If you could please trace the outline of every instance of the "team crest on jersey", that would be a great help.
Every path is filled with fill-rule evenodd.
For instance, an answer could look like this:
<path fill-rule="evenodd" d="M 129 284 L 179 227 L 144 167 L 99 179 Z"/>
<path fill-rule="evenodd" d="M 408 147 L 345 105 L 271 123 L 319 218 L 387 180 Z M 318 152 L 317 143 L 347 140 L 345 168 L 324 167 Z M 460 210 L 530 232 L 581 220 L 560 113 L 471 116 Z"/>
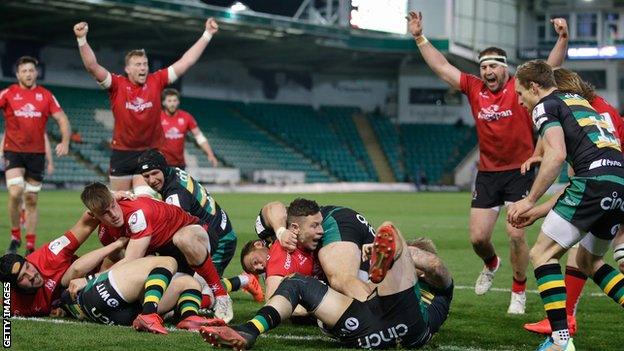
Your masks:
<path fill-rule="evenodd" d="M 180 125 L 184 125 L 185 120 L 183 119 L 185 118 L 178 118 L 178 124 Z"/>
<path fill-rule="evenodd" d="M 40 93 L 36 93 L 35 95 L 35 99 L 38 101 L 43 101 L 43 95 Z"/>
<path fill-rule="evenodd" d="M 131 214 L 128 220 L 128 224 L 131 232 L 133 233 L 137 233 L 142 231 L 146 229 L 147 225 L 145 217 L 143 210 L 138 210 Z"/>
<path fill-rule="evenodd" d="M 30 103 L 28 103 L 24 105 L 19 109 L 14 111 L 14 115 L 17 117 L 30 118 L 38 118 L 42 117 L 42 113 L 39 111 L 37 111 L 36 107 Z"/>
<path fill-rule="evenodd" d="M 512 112 L 511 109 L 504 110 L 500 111 L 500 106 L 496 104 L 493 104 L 487 107 L 482 107 L 478 114 L 478 118 L 489 122 L 491 121 L 495 121 L 499 120 L 503 118 L 512 116 Z"/>

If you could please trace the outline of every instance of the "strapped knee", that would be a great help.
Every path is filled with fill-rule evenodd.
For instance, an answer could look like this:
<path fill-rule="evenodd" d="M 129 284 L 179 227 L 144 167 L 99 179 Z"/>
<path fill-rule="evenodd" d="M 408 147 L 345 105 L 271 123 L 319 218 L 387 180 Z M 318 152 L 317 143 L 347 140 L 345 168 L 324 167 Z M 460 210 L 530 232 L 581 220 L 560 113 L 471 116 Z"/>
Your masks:
<path fill-rule="evenodd" d="M 20 187 L 24 187 L 24 182 L 25 184 L 24 178 L 21 176 L 12 178 L 6 180 L 7 187 L 16 186 Z"/>
<path fill-rule="evenodd" d="M 42 188 L 42 184 L 34 185 L 27 182 L 26 181 L 24 191 L 27 192 L 32 193 L 36 193 L 40 192 Z"/>
<path fill-rule="evenodd" d="M 323 299 L 328 290 L 328 286 L 316 279 L 311 277 L 304 276 L 297 273 L 295 274 L 284 278 L 276 290 L 274 295 L 279 295 L 284 297 L 291 303 L 293 310 L 298 305 L 303 306 L 308 312 L 312 312 L 316 310 Z"/>

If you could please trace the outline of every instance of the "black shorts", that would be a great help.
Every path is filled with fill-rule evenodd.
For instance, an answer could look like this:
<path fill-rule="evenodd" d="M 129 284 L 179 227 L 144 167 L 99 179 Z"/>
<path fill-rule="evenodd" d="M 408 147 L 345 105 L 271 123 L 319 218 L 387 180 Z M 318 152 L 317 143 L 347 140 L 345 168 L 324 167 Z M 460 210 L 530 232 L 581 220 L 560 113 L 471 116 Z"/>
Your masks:
<path fill-rule="evenodd" d="M 142 307 L 139 301 L 129 303 L 124 300 L 113 287 L 109 278 L 109 271 L 88 282 L 78 297 L 78 303 L 88 318 L 97 323 L 112 325 L 131 325 L 137 315 L 141 312 Z"/>
<path fill-rule="evenodd" d="M 421 301 L 418 284 L 401 292 L 387 296 L 376 296 L 364 302 L 354 300 L 329 333 L 336 337 L 346 346 L 350 347 L 380 349 L 394 347 L 398 345 L 408 348 L 413 348 L 422 346 L 430 340 L 432 335 L 427 319 L 427 308 Z"/>
<path fill-rule="evenodd" d="M 527 196 L 535 177 L 534 168 L 522 175 L 519 169 L 514 170 L 494 172 L 487 172 L 479 171 L 476 178 L 471 207 L 487 209 L 503 205 L 507 202 L 516 202 Z"/>
<path fill-rule="evenodd" d="M 23 153 L 19 152 L 5 151 L 4 155 L 5 161 L 5 171 L 14 168 L 25 168 L 25 179 L 31 179 L 41 183 L 44 179 L 45 161 L 45 153 Z"/>
<path fill-rule="evenodd" d="M 452 283 L 446 290 L 439 290 L 431 286 L 423 280 L 419 280 L 418 284 L 420 288 L 421 301 L 426 307 L 426 314 L 430 331 L 432 334 L 438 332 L 443 323 L 446 321 L 450 312 L 450 307 L 453 296 L 454 286 Z"/>
<path fill-rule="evenodd" d="M 110 161 L 109 175 L 118 177 L 129 176 L 133 175 L 138 174 L 138 160 L 140 156 L 144 151 L 139 151 L 117 150 L 113 149 Z"/>
<path fill-rule="evenodd" d="M 342 241 L 355 243 L 361 249 L 364 244 L 369 244 L 373 242 L 375 233 L 374 229 L 369 223 L 364 216 L 349 208 L 330 206 L 322 206 L 321 211 L 323 216 L 323 220 L 322 224 L 324 231 L 322 239 L 322 247 L 326 246 L 332 243 Z M 369 261 L 367 260 L 360 264 L 360 270 L 368 272 L 369 266 Z"/>

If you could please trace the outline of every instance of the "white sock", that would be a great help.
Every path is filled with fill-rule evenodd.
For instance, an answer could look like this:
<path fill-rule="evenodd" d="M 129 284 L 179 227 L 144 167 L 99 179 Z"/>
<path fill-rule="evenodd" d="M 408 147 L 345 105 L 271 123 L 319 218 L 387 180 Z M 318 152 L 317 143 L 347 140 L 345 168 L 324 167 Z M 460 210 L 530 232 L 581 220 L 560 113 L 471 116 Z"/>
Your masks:
<path fill-rule="evenodd" d="M 570 338 L 570 334 L 568 329 L 562 329 L 564 330 L 553 331 L 551 335 L 552 338 L 554 343 L 558 345 L 562 346 L 566 344 Z"/>
<path fill-rule="evenodd" d="M 241 286 L 241 288 L 246 287 L 249 283 L 249 277 L 247 275 L 243 274 L 242 274 L 238 276 L 240 280 Z"/>

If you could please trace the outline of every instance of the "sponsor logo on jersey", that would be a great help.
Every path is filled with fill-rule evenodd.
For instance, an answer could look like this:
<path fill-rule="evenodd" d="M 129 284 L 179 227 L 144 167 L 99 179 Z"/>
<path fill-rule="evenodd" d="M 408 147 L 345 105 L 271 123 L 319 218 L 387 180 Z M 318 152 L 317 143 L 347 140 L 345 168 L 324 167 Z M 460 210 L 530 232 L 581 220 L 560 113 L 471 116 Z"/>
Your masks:
<path fill-rule="evenodd" d="M 596 168 L 608 166 L 611 167 L 621 167 L 623 166 L 621 162 L 614 160 L 605 159 L 601 159 L 592 162 L 589 167 L 589 171 Z"/>
<path fill-rule="evenodd" d="M 601 199 L 600 204 L 601 208 L 606 211 L 615 210 L 619 210 L 623 212 L 624 212 L 624 201 L 619 195 L 617 192 L 613 192 L 611 197 L 605 197 Z"/>
<path fill-rule="evenodd" d="M 37 111 L 36 107 L 30 103 L 28 103 L 24 105 L 19 109 L 14 111 L 14 115 L 17 117 L 32 118 L 41 118 L 43 114 L 39 111 Z"/>
<path fill-rule="evenodd" d="M 140 209 L 131 214 L 128 220 L 128 224 L 131 232 L 133 233 L 137 233 L 147 228 L 147 224 L 143 210 Z"/>
<path fill-rule="evenodd" d="M 262 223 L 261 217 L 259 216 L 257 216 L 255 224 L 255 229 L 257 234 L 259 235 L 265 231 L 266 229 Z"/>
<path fill-rule="evenodd" d="M 347 330 L 352 331 L 356 330 L 359 326 L 359 321 L 357 318 L 353 317 L 348 317 L 344 324 L 344 325 Z"/>
<path fill-rule="evenodd" d="M 13 98 L 14 101 L 19 101 L 23 100 L 23 97 L 18 93 L 17 92 Z"/>
<path fill-rule="evenodd" d="M 283 269 L 289 270 L 291 266 L 292 261 L 290 252 L 289 254 L 288 252 L 286 255 L 286 258 L 283 267 L 285 268 Z"/>
<path fill-rule="evenodd" d="M 180 130 L 175 127 L 171 127 L 173 128 L 168 129 L 166 133 L 165 132 L 165 137 L 168 139 L 180 139 L 184 137 L 184 135 Z"/>
<path fill-rule="evenodd" d="M 185 118 L 178 118 L 178 124 L 180 125 L 184 125 L 185 120 L 183 119 Z"/>
<path fill-rule="evenodd" d="M 50 243 L 48 247 L 48 248 L 54 255 L 58 255 L 60 252 L 62 250 L 70 244 L 70 240 L 65 236 L 61 236 L 63 237 L 58 238 Z"/>
<path fill-rule="evenodd" d="M 168 204 L 174 205 L 178 207 L 181 207 L 178 194 L 173 194 L 169 196 L 168 196 L 165 201 Z"/>
<path fill-rule="evenodd" d="M 547 116 L 544 116 L 546 112 L 545 111 L 544 103 L 541 103 L 534 107 L 532 111 L 532 118 L 535 125 L 538 130 L 540 129 L 542 124 L 548 119 Z"/>
<path fill-rule="evenodd" d="M 119 301 L 115 298 L 111 297 L 111 293 L 107 290 L 105 285 L 102 283 L 98 284 L 97 284 L 95 288 L 102 300 L 106 302 L 106 304 L 110 307 L 115 308 L 119 306 Z"/>
<path fill-rule="evenodd" d="M 46 279 L 45 286 L 47 290 L 53 291 L 55 288 L 57 284 L 57 282 L 56 281 L 52 279 L 48 279 L 47 281 Z"/>
<path fill-rule="evenodd" d="M 126 104 L 126 108 L 133 111 L 137 112 L 141 112 L 152 107 L 153 107 L 153 103 L 151 101 L 147 101 L 147 102 L 143 99 L 139 97 L 137 97 L 132 101 L 127 101 Z"/>
<path fill-rule="evenodd" d="M 388 342 L 406 335 L 409 331 L 407 326 L 401 323 L 397 325 L 368 335 L 364 337 L 358 338 L 358 344 L 360 348 L 365 348 L 367 349 L 379 346 L 383 341 Z"/>
<path fill-rule="evenodd" d="M 484 120 L 489 122 L 494 121 L 500 120 L 502 118 L 508 117 L 512 116 L 512 110 L 510 109 L 500 111 L 500 106 L 496 104 L 493 104 L 487 107 L 482 107 L 481 111 L 479 111 L 478 116 L 479 119 Z"/>

